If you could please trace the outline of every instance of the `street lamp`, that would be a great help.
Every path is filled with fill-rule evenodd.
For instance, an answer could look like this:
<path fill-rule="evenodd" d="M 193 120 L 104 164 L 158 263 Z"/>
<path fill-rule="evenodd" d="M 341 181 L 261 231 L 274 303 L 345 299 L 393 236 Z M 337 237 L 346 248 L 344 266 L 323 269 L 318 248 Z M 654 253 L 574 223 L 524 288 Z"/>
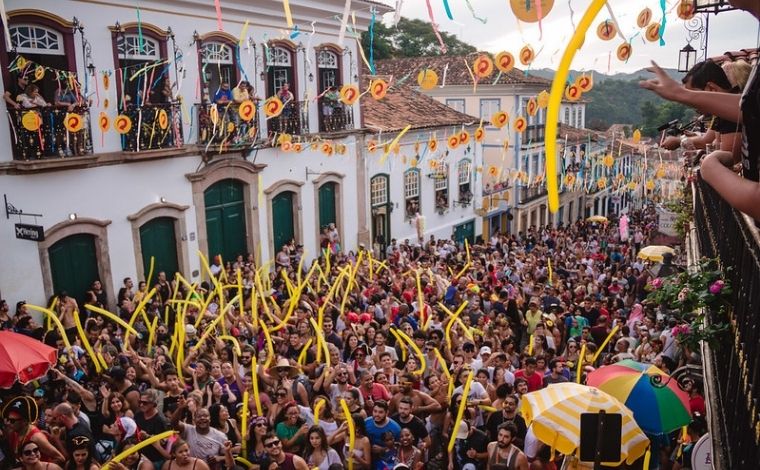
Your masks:
<path fill-rule="evenodd" d="M 678 71 L 684 73 L 688 72 L 696 63 L 696 49 L 693 48 L 689 42 L 687 45 L 679 51 Z"/>

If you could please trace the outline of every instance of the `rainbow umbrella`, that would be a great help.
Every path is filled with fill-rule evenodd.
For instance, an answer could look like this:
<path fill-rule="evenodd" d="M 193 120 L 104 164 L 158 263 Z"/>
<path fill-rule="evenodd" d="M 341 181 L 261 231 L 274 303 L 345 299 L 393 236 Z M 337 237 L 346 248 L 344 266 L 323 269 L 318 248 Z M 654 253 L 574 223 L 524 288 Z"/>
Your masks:
<path fill-rule="evenodd" d="M 681 390 L 676 380 L 654 365 L 641 363 L 631 360 L 624 360 L 615 364 L 599 368 L 588 375 L 586 383 L 608 393 L 623 403 L 631 410 L 638 425 L 645 433 L 651 436 L 667 434 L 690 423 L 691 419 L 688 393 Z"/>

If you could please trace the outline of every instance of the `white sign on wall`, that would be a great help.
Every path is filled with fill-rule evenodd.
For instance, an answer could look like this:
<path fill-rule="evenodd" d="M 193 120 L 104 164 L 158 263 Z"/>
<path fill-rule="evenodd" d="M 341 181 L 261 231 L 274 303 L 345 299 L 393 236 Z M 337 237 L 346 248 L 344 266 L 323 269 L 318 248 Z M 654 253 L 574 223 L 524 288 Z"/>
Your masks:
<path fill-rule="evenodd" d="M 712 443 L 709 432 L 701 437 L 694 446 L 692 451 L 691 466 L 692 470 L 713 470 L 713 458 Z"/>
<path fill-rule="evenodd" d="M 658 214 L 659 218 L 658 227 L 659 232 L 669 236 L 675 237 L 677 234 L 675 227 L 676 217 L 677 217 L 676 213 L 666 210 L 662 209 L 658 209 Z"/>

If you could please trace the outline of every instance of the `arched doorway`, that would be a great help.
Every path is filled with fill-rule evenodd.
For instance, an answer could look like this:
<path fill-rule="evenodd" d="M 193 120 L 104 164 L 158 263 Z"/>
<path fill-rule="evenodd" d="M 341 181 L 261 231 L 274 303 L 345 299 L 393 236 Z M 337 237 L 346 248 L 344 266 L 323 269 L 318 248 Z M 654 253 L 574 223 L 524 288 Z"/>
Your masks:
<path fill-rule="evenodd" d="M 332 223 L 337 225 L 337 205 L 336 201 L 337 191 L 337 184 L 333 182 L 327 182 L 319 187 L 318 193 L 319 215 L 319 224 L 320 230 L 324 227 Z"/>
<path fill-rule="evenodd" d="M 178 272 L 179 268 L 175 230 L 175 219 L 168 217 L 159 217 L 151 220 L 140 227 L 140 244 L 142 252 L 144 275 L 145 280 L 149 274 L 152 256 L 154 260 L 154 276 L 153 281 L 155 281 L 157 273 L 164 271 L 168 279 L 173 279 L 176 272 Z"/>
<path fill-rule="evenodd" d="M 93 281 L 100 278 L 96 252 L 95 237 L 90 234 L 75 234 L 60 240 L 52 245 L 48 250 L 53 288 L 55 295 L 65 290 L 69 296 L 81 303 L 87 290 L 89 290 Z"/>
<path fill-rule="evenodd" d="M 272 198 L 272 212 L 273 248 L 275 253 L 279 251 L 281 247 L 296 237 L 295 236 L 294 209 L 295 192 L 290 191 L 283 191 Z"/>
<path fill-rule="evenodd" d="M 226 179 L 216 183 L 208 188 L 204 193 L 206 226 L 208 241 L 208 249 L 211 256 L 219 254 L 226 260 L 232 260 L 239 254 L 247 253 L 244 190 L 244 186 L 242 182 L 232 179 Z"/>
<path fill-rule="evenodd" d="M 390 219 L 391 203 L 389 197 L 389 185 L 390 177 L 386 174 L 381 174 L 372 177 L 370 181 L 371 228 L 372 243 L 377 243 L 380 247 L 383 258 L 384 257 L 386 248 L 390 241 Z"/>

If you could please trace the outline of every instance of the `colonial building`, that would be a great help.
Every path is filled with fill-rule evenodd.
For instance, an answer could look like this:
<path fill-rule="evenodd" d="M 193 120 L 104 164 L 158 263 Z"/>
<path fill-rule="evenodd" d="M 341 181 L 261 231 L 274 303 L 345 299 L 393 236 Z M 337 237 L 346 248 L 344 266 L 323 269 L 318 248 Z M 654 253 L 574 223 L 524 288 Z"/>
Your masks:
<path fill-rule="evenodd" d="M 5 2 L 9 26 L 2 40 L 0 56 L 8 117 L 0 126 L 0 186 L 5 196 L 8 217 L 0 230 L 5 261 L 0 280 L 4 294 L 21 295 L 33 303 L 44 303 L 53 293 L 65 290 L 79 299 L 95 278 L 101 280 L 111 301 L 123 277 L 145 278 L 153 257 L 156 271 L 177 272 L 198 281 L 202 270 L 197 252 L 231 261 L 238 255 L 253 254 L 267 260 L 292 239 L 314 256 L 319 252 L 321 228 L 335 222 L 345 247 L 351 250 L 370 229 L 362 208 L 368 205 L 364 173 L 356 158 L 362 144 L 360 106 L 327 101 L 321 94 L 328 88 L 358 82 L 359 51 L 353 30 L 340 34 L 343 0 L 290 0 L 295 28 L 288 28 L 282 2 L 225 0 L 218 17 L 213 4 L 203 0 L 141 1 L 139 6 L 91 0 L 10 0 Z M 357 29 L 367 29 L 374 7 L 379 15 L 389 9 L 369 0 L 353 1 Z M 22 96 L 20 76 L 39 88 L 40 96 Z M 238 85 L 245 80 L 253 86 L 248 93 Z M 17 229 L 17 223 L 39 227 Z"/>

